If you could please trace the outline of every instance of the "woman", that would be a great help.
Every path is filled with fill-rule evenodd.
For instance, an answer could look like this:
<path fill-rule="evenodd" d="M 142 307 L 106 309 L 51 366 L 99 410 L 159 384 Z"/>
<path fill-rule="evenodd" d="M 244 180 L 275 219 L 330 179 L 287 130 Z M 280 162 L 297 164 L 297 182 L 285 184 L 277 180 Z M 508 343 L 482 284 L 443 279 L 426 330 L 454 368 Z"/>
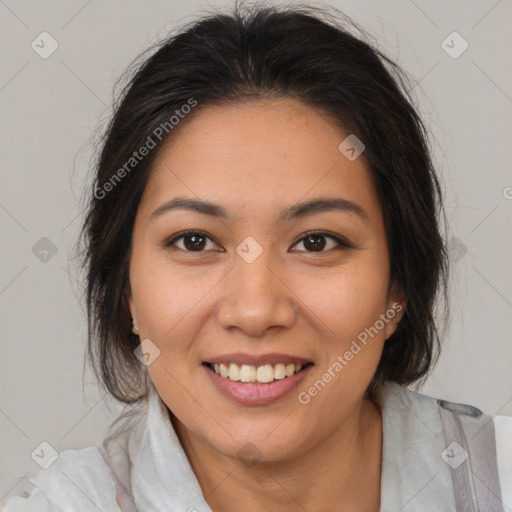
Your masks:
<path fill-rule="evenodd" d="M 406 91 L 406 77 L 394 63 L 347 29 L 350 23 L 306 7 L 240 9 L 237 5 L 232 15 L 209 15 L 166 40 L 137 69 L 117 106 L 104 140 L 83 231 L 89 322 L 89 355 L 102 385 L 112 396 L 132 406 L 113 423 L 99 446 L 62 452 L 54 463 L 35 477 L 25 495 L 11 498 L 5 510 L 202 511 L 390 511 L 507 510 L 512 506 L 512 418 L 488 416 L 475 407 L 438 400 L 405 387 L 425 380 L 439 355 L 439 333 L 432 315 L 437 299 L 446 299 L 447 255 L 439 224 L 443 220 L 441 191 L 429 154 L 426 131 Z"/>

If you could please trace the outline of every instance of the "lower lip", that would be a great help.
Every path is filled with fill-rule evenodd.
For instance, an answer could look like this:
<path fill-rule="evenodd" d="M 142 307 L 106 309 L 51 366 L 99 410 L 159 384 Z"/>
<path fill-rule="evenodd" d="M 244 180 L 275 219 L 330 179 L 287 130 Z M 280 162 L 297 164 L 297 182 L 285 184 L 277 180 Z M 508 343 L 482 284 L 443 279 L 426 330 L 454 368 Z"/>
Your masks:
<path fill-rule="evenodd" d="M 262 383 L 256 384 L 237 381 L 222 377 L 205 365 L 202 365 L 208 376 L 212 382 L 224 395 L 240 404 L 247 405 L 263 405 L 273 403 L 282 398 L 296 388 L 309 372 L 313 365 L 309 365 L 301 371 L 291 376 L 279 380 L 275 380 L 270 383 Z"/>

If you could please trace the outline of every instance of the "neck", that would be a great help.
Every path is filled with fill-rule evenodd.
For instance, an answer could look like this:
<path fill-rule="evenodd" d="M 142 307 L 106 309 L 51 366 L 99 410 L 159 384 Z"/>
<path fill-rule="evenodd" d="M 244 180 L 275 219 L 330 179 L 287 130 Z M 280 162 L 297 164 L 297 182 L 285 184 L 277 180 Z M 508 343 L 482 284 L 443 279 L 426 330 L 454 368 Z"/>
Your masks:
<path fill-rule="evenodd" d="M 243 461 L 225 456 L 203 440 L 196 437 L 175 417 L 171 415 L 171 420 L 198 480 L 206 500 L 213 511 L 238 512 L 242 505 L 245 512 L 254 512 L 264 510 L 271 512 L 284 512 L 300 510 L 319 510 L 371 512 L 378 512 L 380 505 L 380 489 L 382 446 L 382 419 L 378 406 L 369 400 L 362 400 L 345 422 L 313 448 L 293 458 L 285 460 L 258 462 L 253 465 Z"/>

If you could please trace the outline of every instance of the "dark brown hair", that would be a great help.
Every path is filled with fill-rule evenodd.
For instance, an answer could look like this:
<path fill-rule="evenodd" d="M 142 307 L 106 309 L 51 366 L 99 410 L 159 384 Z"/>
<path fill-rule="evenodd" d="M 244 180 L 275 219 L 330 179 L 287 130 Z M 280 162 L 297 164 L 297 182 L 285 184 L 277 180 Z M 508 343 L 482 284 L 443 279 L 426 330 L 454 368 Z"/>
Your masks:
<path fill-rule="evenodd" d="M 125 75 L 126 84 L 119 94 L 98 151 L 93 187 L 88 191 L 86 216 L 80 237 L 82 268 L 85 272 L 88 321 L 87 356 L 101 385 L 115 398 L 126 403 L 139 402 L 147 393 L 147 373 L 134 352 L 141 340 L 131 332 L 131 317 L 127 300 L 132 231 L 139 203 L 153 165 L 163 143 L 173 135 L 171 117 L 180 114 L 180 129 L 200 109 L 225 103 L 235 104 L 254 98 L 294 98 L 328 115 L 345 131 L 356 135 L 365 145 L 364 154 L 377 189 L 384 217 L 390 257 L 390 285 L 397 286 L 406 300 L 406 309 L 396 331 L 385 343 L 381 360 L 365 396 L 372 396 L 382 381 L 389 380 L 405 385 L 423 381 L 439 356 L 439 329 L 436 325 L 434 312 L 438 299 L 442 299 L 444 321 L 448 318 L 447 282 L 448 274 L 447 250 L 439 228 L 444 217 L 440 187 L 431 159 L 427 132 L 413 105 L 408 77 L 402 69 L 366 40 L 368 36 L 347 17 L 335 9 L 320 9 L 306 5 L 241 7 L 238 2 L 229 14 L 214 12 L 200 17 L 158 43 L 136 59 Z M 150 138 L 156 145 L 143 158 L 132 160 L 134 153 L 147 144 Z"/>

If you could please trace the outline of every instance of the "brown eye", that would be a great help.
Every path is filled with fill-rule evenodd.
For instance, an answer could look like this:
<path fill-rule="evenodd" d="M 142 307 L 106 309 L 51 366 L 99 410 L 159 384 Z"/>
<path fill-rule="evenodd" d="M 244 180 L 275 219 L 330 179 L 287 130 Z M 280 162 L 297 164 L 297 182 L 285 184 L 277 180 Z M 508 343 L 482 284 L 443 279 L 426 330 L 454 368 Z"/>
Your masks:
<path fill-rule="evenodd" d="M 166 247 L 170 247 L 175 246 L 180 249 L 187 252 L 203 252 L 206 246 L 208 241 L 214 242 L 213 240 L 205 234 L 201 232 L 197 231 L 187 231 L 174 238 L 170 241 L 166 243 Z M 181 247 L 178 246 L 177 242 L 183 240 L 183 243 Z"/>
<path fill-rule="evenodd" d="M 310 235 L 305 237 L 303 241 L 304 241 L 304 245 L 308 250 L 310 249 L 316 252 L 322 251 L 326 245 L 326 237 L 319 235 Z"/>
<path fill-rule="evenodd" d="M 299 242 L 303 244 L 307 252 L 326 252 L 330 249 L 341 249 L 351 247 L 348 243 L 342 239 L 336 236 L 321 232 L 315 232 L 306 234 Z M 332 247 L 327 247 L 327 250 L 324 250 L 327 245 L 326 239 L 330 239 L 335 244 L 330 246 Z"/>

